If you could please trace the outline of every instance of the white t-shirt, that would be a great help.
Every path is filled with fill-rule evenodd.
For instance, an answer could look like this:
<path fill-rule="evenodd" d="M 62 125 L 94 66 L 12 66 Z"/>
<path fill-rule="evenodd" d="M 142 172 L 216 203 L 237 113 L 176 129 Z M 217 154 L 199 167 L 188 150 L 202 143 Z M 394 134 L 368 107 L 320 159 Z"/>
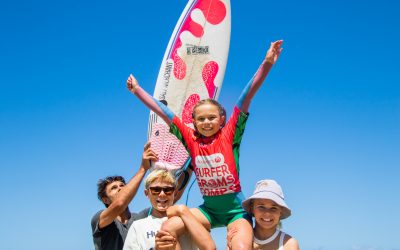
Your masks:
<path fill-rule="evenodd" d="M 124 245 L 123 250 L 153 250 L 155 246 L 155 236 L 158 231 L 161 227 L 162 223 L 167 220 L 167 217 L 159 218 L 154 217 L 150 215 L 146 218 L 134 221 L 129 229 Z M 198 249 L 193 242 L 188 234 L 183 234 L 179 239 L 182 249 L 194 250 Z"/>

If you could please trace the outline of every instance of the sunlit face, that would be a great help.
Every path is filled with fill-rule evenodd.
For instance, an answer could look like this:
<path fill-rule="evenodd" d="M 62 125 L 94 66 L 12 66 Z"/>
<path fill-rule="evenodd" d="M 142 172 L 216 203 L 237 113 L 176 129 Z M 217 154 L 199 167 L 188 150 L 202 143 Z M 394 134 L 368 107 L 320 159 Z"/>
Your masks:
<path fill-rule="evenodd" d="M 280 220 L 282 209 L 279 205 L 274 202 L 274 201 L 266 199 L 255 199 L 253 200 L 252 211 L 253 212 L 256 222 L 257 226 L 258 226 L 265 229 L 271 229 L 276 228 L 280 221 Z"/>
<path fill-rule="evenodd" d="M 110 183 L 106 186 L 106 193 L 107 197 L 102 198 L 104 203 L 108 205 L 110 205 L 116 198 L 118 193 L 125 185 L 123 182 L 119 181 L 115 181 Z"/>
<path fill-rule="evenodd" d="M 206 137 L 210 137 L 216 134 L 220 129 L 224 121 L 225 117 L 220 115 L 219 110 L 217 106 L 210 103 L 206 103 L 199 106 L 193 111 L 195 115 L 194 120 L 193 118 L 193 123 L 197 130 L 200 134 Z"/>
<path fill-rule="evenodd" d="M 173 205 L 173 203 L 175 195 L 175 187 L 169 182 L 167 182 L 163 180 L 157 180 L 150 184 L 149 189 L 145 189 L 145 193 L 147 197 L 148 197 L 153 208 L 153 210 L 156 214 L 157 215 L 164 216 L 166 215 L 166 211 L 169 207 Z"/>

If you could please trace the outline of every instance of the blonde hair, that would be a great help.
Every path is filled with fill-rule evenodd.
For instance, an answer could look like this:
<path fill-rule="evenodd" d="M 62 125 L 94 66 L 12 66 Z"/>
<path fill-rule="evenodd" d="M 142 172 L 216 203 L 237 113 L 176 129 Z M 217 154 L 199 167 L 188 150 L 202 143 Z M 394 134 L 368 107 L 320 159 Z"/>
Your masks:
<path fill-rule="evenodd" d="M 153 170 L 147 177 L 145 181 L 145 188 L 148 189 L 150 185 L 151 184 L 157 180 L 163 181 L 167 182 L 171 184 L 176 188 L 177 187 L 177 183 L 174 175 L 169 171 L 165 169 L 155 169 L 157 170 Z"/>

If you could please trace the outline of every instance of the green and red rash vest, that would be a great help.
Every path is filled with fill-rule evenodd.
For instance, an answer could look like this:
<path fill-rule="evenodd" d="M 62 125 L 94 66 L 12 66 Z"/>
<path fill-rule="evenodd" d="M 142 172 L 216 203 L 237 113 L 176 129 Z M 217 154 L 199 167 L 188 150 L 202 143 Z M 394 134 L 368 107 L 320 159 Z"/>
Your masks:
<path fill-rule="evenodd" d="M 221 129 L 212 137 L 202 137 L 193 129 L 187 126 L 176 116 L 173 118 L 170 131 L 182 141 L 192 158 L 192 166 L 201 192 L 203 196 L 218 196 L 233 193 L 237 193 L 241 191 L 239 176 L 239 149 L 241 141 L 248 115 L 235 106 L 233 113 L 225 126 Z"/>

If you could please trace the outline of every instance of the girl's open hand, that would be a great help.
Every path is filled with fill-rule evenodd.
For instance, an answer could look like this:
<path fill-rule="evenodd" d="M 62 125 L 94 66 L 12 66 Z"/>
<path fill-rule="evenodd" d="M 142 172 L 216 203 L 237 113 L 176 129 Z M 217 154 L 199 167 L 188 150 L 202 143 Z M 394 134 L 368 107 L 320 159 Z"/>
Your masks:
<path fill-rule="evenodd" d="M 281 46 L 283 42 L 283 40 L 277 40 L 279 41 L 271 42 L 271 44 L 269 49 L 267 52 L 266 57 L 266 61 L 272 64 L 274 64 L 277 60 L 282 50 Z"/>

